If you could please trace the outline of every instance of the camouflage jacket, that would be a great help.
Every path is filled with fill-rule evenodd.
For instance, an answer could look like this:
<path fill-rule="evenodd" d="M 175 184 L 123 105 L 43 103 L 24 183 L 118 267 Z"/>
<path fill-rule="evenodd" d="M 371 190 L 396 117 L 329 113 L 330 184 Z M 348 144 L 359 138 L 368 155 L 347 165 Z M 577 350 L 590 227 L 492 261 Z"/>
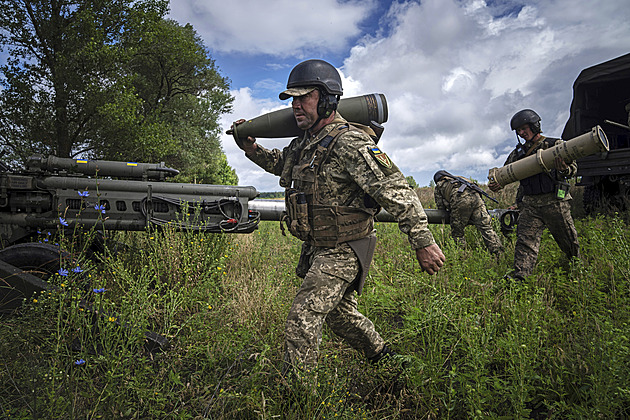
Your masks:
<path fill-rule="evenodd" d="M 521 201 L 536 206 L 542 206 L 559 201 L 556 197 L 554 193 L 541 194 L 537 195 L 524 195 L 521 185 L 517 191 L 516 201 L 518 205 Z M 577 172 L 577 162 L 572 161 L 567 165 L 569 166 L 568 171 L 564 174 L 554 169 L 549 172 L 549 176 L 558 181 L 563 181 L 571 178 L 575 176 Z M 547 138 L 542 135 L 538 145 L 532 149 L 534 143 L 530 141 L 523 143 L 523 150 L 528 151 L 531 149 L 530 155 L 534 155 L 539 148 L 546 149 L 551 146 L 545 141 Z M 506 160 L 504 166 L 526 157 L 515 148 L 510 154 Z M 565 140 L 559 139 L 555 139 L 554 146 L 562 143 Z M 570 200 L 572 196 L 568 192 L 563 200 Z"/>
<path fill-rule="evenodd" d="M 398 221 L 400 230 L 407 235 L 413 249 L 423 248 L 436 242 L 428 228 L 427 216 L 416 194 L 410 187 L 402 173 L 385 154 L 381 152 L 371 138 L 361 130 L 351 129 L 339 135 L 317 175 L 318 203 L 333 206 L 367 207 L 363 196 L 367 194 Z M 266 171 L 281 177 L 280 185 L 285 188 L 292 187 L 292 172 L 295 167 L 314 160 L 319 142 L 341 126 L 349 124 L 338 113 L 334 120 L 313 137 L 307 131 L 303 137 L 293 139 L 291 143 L 282 150 L 277 149 L 269 150 L 258 144 L 257 149 L 247 157 Z"/>
<path fill-rule="evenodd" d="M 447 176 L 445 176 L 436 183 L 434 191 L 434 197 L 437 209 L 450 211 L 454 199 L 464 194 L 480 194 L 467 187 L 461 193 L 457 193 L 462 183 Z M 463 178 L 472 184 L 475 182 L 467 178 Z"/>

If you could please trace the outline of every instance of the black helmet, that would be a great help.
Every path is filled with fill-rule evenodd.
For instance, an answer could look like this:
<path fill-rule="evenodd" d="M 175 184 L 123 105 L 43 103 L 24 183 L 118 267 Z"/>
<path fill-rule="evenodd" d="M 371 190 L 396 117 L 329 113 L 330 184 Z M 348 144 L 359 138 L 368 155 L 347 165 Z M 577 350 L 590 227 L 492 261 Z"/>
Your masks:
<path fill-rule="evenodd" d="M 436 183 L 441 180 L 441 178 L 445 177 L 446 176 L 450 176 L 450 175 L 447 171 L 443 170 L 440 170 L 434 174 L 434 182 Z"/>
<path fill-rule="evenodd" d="M 529 124 L 531 129 L 534 134 L 541 132 L 541 128 L 540 123 L 541 119 L 539 115 L 534 111 L 530 109 L 525 109 L 516 113 L 512 118 L 510 122 L 510 126 L 512 130 L 516 130 L 525 124 Z"/>
<path fill-rule="evenodd" d="M 291 72 L 287 84 L 287 91 L 293 88 L 317 86 L 325 94 L 341 96 L 343 94 L 341 78 L 335 67 L 325 61 L 317 59 L 310 59 L 302 62 L 296 65 Z M 280 93 L 280 99 L 288 99 L 291 95 L 284 92 Z"/>
<path fill-rule="evenodd" d="M 287 84 L 287 89 L 279 94 L 279 99 L 284 100 L 294 96 L 300 96 L 310 92 L 309 88 L 316 87 L 320 93 L 317 111 L 320 118 L 326 118 L 332 114 L 337 108 L 339 97 L 343 94 L 341 78 L 335 67 L 325 61 L 317 59 L 312 59 L 301 62 L 292 69 Z"/>

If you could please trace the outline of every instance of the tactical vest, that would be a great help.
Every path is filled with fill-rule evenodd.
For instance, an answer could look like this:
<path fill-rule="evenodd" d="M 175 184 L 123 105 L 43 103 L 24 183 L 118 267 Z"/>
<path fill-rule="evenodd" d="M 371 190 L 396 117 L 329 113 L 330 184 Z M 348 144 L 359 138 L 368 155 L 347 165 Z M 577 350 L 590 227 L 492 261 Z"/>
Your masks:
<path fill-rule="evenodd" d="M 537 195 L 555 192 L 557 183 L 557 173 L 556 169 L 552 169 L 550 172 L 544 172 L 522 179 L 520 182 L 524 195 Z M 546 138 L 542 141 L 547 144 L 547 147 L 552 147 L 558 139 L 552 138 Z M 531 154 L 536 150 L 532 150 L 527 154 L 522 156 L 521 159 Z M 542 147 L 542 143 L 539 147 Z"/>
<path fill-rule="evenodd" d="M 294 236 L 315 246 L 328 247 L 334 247 L 341 243 L 363 238 L 373 231 L 375 209 L 366 207 L 362 208 L 352 207 L 348 205 L 356 196 L 352 197 L 345 205 L 330 205 L 326 203 L 322 203 L 319 194 L 318 175 L 322 165 L 326 160 L 340 135 L 352 129 L 348 124 L 340 124 L 331 131 L 329 135 L 320 140 L 314 152 L 301 155 L 303 148 L 296 148 L 293 156 L 289 156 L 286 162 L 292 165 L 290 187 L 285 189 L 286 216 L 282 218 L 289 230 Z M 286 163 L 283 173 L 288 169 Z"/>

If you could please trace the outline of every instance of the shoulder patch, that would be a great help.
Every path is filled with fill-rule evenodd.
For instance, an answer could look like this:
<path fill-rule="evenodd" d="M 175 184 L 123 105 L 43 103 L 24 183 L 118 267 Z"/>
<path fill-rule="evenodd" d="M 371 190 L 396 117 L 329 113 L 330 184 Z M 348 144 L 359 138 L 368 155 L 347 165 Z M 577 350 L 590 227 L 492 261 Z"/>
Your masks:
<path fill-rule="evenodd" d="M 393 168 L 392 167 L 392 163 L 388 156 L 383 152 L 376 146 L 373 146 L 369 148 L 370 154 L 374 157 L 378 164 L 379 164 L 389 169 Z"/>

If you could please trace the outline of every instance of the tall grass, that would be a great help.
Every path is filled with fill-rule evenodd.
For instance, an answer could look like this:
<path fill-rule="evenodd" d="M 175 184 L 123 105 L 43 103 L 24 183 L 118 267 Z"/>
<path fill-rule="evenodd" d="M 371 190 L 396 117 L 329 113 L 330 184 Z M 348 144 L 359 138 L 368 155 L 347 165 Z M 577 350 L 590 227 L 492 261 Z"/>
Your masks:
<path fill-rule="evenodd" d="M 113 238 L 127 250 L 81 263 L 85 271 L 51 278 L 61 291 L 41 294 L 23 305 L 20 315 L 0 319 L 0 418 L 114 418 L 157 419 L 308 418 L 385 419 L 536 418 L 541 419 L 626 418 L 630 413 L 630 284 L 630 232 L 619 216 L 576 220 L 582 252 L 581 259 L 568 262 L 551 237 L 545 233 L 535 274 L 520 284 L 502 279 L 512 264 L 514 238 L 504 238 L 506 253 L 497 260 L 486 252 L 476 229 L 466 229 L 468 248 L 461 250 L 451 241 L 449 227 L 435 224 L 430 228 L 448 258 L 445 267 L 434 277 L 421 272 L 405 238 L 393 224 L 377 224 L 378 243 L 373 265 L 358 308 L 373 320 L 379 332 L 409 364 L 404 370 L 396 362 L 373 366 L 325 328 L 316 383 L 312 388 L 288 384 L 281 378 L 284 320 L 300 282 L 293 272 L 301 244 L 292 237 L 281 236 L 277 222 L 265 222 L 251 235 L 213 235 L 171 231 L 121 234 Z M 172 346 L 165 351 L 150 353 L 144 348 L 146 329 L 166 336 Z M 85 298 L 103 315 L 98 317 L 78 303 Z"/>

